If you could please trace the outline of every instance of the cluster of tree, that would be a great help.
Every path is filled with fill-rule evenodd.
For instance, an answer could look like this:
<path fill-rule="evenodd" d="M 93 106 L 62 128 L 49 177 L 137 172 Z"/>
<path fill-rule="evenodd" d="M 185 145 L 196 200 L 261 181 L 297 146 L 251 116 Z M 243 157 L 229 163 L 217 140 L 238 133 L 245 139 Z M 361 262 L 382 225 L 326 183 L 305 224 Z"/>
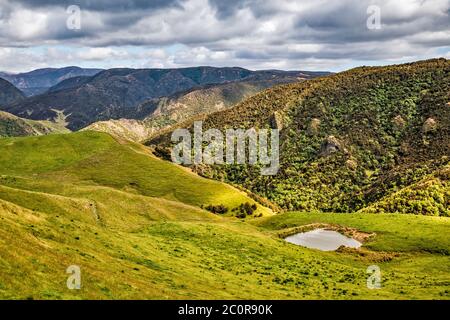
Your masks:
<path fill-rule="evenodd" d="M 226 214 L 224 213 L 228 212 L 228 208 L 224 205 L 222 204 L 218 204 L 220 205 L 209 205 L 205 207 L 205 209 L 215 214 Z"/>
<path fill-rule="evenodd" d="M 236 213 L 236 217 L 240 218 L 244 218 L 247 216 L 253 215 L 253 214 L 257 208 L 256 204 L 251 204 L 247 202 L 241 204 L 237 207 L 232 210 L 232 211 Z"/>

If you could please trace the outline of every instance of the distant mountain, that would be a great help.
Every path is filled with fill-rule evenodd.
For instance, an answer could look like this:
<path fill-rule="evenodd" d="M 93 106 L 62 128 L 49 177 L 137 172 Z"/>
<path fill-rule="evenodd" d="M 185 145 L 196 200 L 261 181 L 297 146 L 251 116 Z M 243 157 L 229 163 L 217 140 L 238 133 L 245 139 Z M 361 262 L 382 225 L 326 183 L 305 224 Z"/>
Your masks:
<path fill-rule="evenodd" d="M 274 81 L 278 78 L 288 77 L 297 80 L 308 79 L 322 74 L 323 73 L 270 71 L 252 71 L 240 68 L 193 67 L 195 68 L 169 69 L 112 69 L 103 71 L 89 78 L 78 78 L 66 81 L 52 88 L 45 94 L 29 98 L 22 102 L 9 105 L 5 110 L 17 115 L 37 120 L 52 119 L 56 116 L 58 112 L 63 113 L 68 123 L 68 129 L 77 130 L 97 121 L 122 118 L 143 119 L 154 112 L 158 106 L 152 103 L 143 103 L 148 100 L 165 97 L 201 86 L 239 81 Z"/>
<path fill-rule="evenodd" d="M 47 92 L 51 93 L 63 90 L 74 88 L 88 82 L 91 78 L 90 76 L 76 76 L 78 77 L 69 78 L 60 82 L 53 86 L 48 89 Z"/>
<path fill-rule="evenodd" d="M 0 79 L 0 109 L 2 108 L 1 107 L 12 103 L 18 101 L 24 100 L 25 97 L 23 93 L 13 85 L 9 82 L 1 78 Z"/>
<path fill-rule="evenodd" d="M 85 128 L 87 130 L 94 130 L 108 133 L 135 141 L 141 141 L 147 139 L 153 134 L 160 130 L 199 114 L 207 114 L 228 108 L 261 91 L 274 85 L 299 81 L 299 77 L 294 77 L 284 75 L 268 80 L 244 81 L 231 82 L 217 85 L 210 85 L 200 88 L 193 89 L 166 97 L 151 99 L 144 102 L 138 107 L 144 110 L 153 110 L 151 114 L 142 120 L 135 120 L 125 119 L 102 121 L 94 123 Z"/>
<path fill-rule="evenodd" d="M 327 77 L 272 88 L 250 98 L 230 109 L 197 118 L 203 120 L 203 131 L 212 128 L 223 129 L 230 128 L 270 127 L 280 129 L 280 169 L 275 176 L 262 176 L 257 167 L 240 165 L 216 166 L 199 165 L 191 168 L 207 177 L 219 179 L 238 185 L 268 199 L 283 208 L 293 210 L 344 212 L 357 211 L 366 208 L 370 212 L 397 212 L 447 216 L 450 199 L 450 177 L 446 168 L 450 161 L 450 61 L 442 58 L 413 63 L 381 67 L 361 67 Z M 156 145 L 160 155 L 166 157 L 171 145 L 170 138 L 173 129 L 180 127 L 192 129 L 194 118 L 169 129 L 148 141 L 147 145 Z"/>
<path fill-rule="evenodd" d="M 30 72 L 14 74 L 8 73 L 0 72 L 0 77 L 6 79 L 26 94 L 26 96 L 31 96 L 43 93 L 53 86 L 64 80 L 75 77 L 82 76 L 93 76 L 103 69 L 89 69 L 70 66 L 72 67 L 56 68 L 50 68 L 38 69 Z"/>
<path fill-rule="evenodd" d="M 14 115 L 4 112 L 0 111 L 0 137 L 7 137 L 30 136 L 35 136 L 44 135 L 52 133 L 63 133 L 70 132 L 69 130 L 52 122 L 46 121 L 37 121 L 26 119 L 20 118 Z"/>
<path fill-rule="evenodd" d="M 148 125 L 156 130 L 178 123 L 198 114 L 207 114 L 228 108 L 265 89 L 281 84 L 301 81 L 303 79 L 295 76 L 277 75 L 276 77 L 263 80 L 241 81 L 217 85 L 208 86 L 198 89 L 191 90 L 177 94 L 167 98 L 153 99 L 145 102 L 143 105 L 147 107 L 152 106 L 154 112 L 145 118 L 144 122 Z"/>

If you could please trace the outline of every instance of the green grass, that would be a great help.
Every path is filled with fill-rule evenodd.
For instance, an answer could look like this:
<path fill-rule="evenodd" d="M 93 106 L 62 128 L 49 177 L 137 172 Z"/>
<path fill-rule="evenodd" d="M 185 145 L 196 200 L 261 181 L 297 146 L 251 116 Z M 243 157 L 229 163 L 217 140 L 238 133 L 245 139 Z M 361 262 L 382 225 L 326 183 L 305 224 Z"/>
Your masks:
<path fill-rule="evenodd" d="M 230 207 L 249 199 L 246 195 L 227 185 L 198 177 L 182 168 L 155 158 L 142 146 L 114 139 L 105 134 L 85 132 L 34 138 L 0 139 L 0 172 L 0 298 L 9 299 L 450 299 L 449 218 L 404 215 L 374 214 L 323 214 L 289 213 L 242 221 L 234 218 L 214 215 L 200 208 L 201 204 L 224 204 Z M 292 245 L 277 237 L 276 232 L 285 228 L 314 223 L 321 222 L 354 227 L 377 235 L 363 246 L 375 254 L 363 256 L 353 252 L 323 252 Z M 370 291 L 366 286 L 367 266 L 378 264 L 382 272 L 382 289 Z M 68 290 L 66 269 L 71 265 L 81 266 L 82 290 Z M 385 253 L 396 254 L 391 261 L 380 262 L 375 258 Z M 260 212 L 271 213 L 260 206 Z"/>
<path fill-rule="evenodd" d="M 204 221 L 149 221 L 144 225 L 128 220 L 122 223 L 136 227 L 128 230 L 105 227 L 88 218 L 83 219 L 76 215 L 54 215 L 31 211 L 0 202 L 1 225 L 0 294 L 2 298 L 65 299 L 218 299 L 383 299 L 448 299 L 449 282 L 448 271 L 450 264 L 448 254 L 426 252 L 428 241 L 441 241 L 440 249 L 449 249 L 448 239 L 440 233 L 430 233 L 427 241 L 422 241 L 419 236 L 407 234 L 411 245 L 398 248 L 399 256 L 388 262 L 379 262 L 347 253 L 320 252 L 289 244 L 271 234 L 270 229 L 285 219 L 294 226 L 317 221 L 336 222 L 336 214 L 328 214 L 329 219 L 314 213 L 306 219 L 303 214 L 285 214 L 266 220 L 258 227 L 234 220 Z M 367 214 L 360 220 L 347 219 L 351 216 L 346 215 L 339 222 L 344 225 L 365 226 L 365 231 L 389 232 L 389 223 L 383 223 L 380 216 Z M 78 291 L 67 290 L 65 269 L 72 264 L 80 265 L 82 272 L 82 289 Z M 382 269 L 382 289 L 370 290 L 366 288 L 366 268 L 374 263 Z M 377 239 L 371 246 L 373 250 L 395 248 L 395 241 L 404 239 L 406 227 L 395 227 L 398 235 Z M 422 217 L 405 216 L 397 223 L 407 224 L 411 218 L 418 220 L 417 228 L 439 226 L 438 222 Z M 443 218 L 433 218 L 443 221 L 439 231 L 448 227 L 448 221 Z"/>
<path fill-rule="evenodd" d="M 145 147 L 125 141 L 117 141 L 107 134 L 87 131 L 78 133 L 59 135 L 51 135 L 43 137 L 11 138 L 0 140 L 0 147 L 2 151 L 0 155 L 0 183 L 10 187 L 61 195 L 70 196 L 78 194 L 80 187 L 93 186 L 101 186 L 108 187 L 128 193 L 150 197 L 156 197 L 195 206 L 224 204 L 231 209 L 245 202 L 255 203 L 242 192 L 225 184 L 200 177 L 180 167 L 153 157 Z M 270 214 L 270 210 L 259 205 L 257 213 Z"/>

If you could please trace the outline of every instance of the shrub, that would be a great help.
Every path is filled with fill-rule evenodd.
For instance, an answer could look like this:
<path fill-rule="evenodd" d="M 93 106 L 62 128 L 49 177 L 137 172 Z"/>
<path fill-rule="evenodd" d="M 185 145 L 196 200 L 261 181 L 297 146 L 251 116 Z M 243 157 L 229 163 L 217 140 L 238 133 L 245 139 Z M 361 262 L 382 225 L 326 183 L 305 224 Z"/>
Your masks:
<path fill-rule="evenodd" d="M 221 204 L 219 205 L 209 205 L 205 207 L 205 209 L 215 214 L 223 214 L 227 212 L 228 210 L 228 209 L 225 205 Z"/>
<path fill-rule="evenodd" d="M 256 204 L 251 204 L 247 202 L 241 204 L 237 207 L 232 210 L 233 212 L 237 212 L 236 216 L 239 218 L 244 218 L 248 215 L 253 215 L 254 212 L 257 208 Z"/>

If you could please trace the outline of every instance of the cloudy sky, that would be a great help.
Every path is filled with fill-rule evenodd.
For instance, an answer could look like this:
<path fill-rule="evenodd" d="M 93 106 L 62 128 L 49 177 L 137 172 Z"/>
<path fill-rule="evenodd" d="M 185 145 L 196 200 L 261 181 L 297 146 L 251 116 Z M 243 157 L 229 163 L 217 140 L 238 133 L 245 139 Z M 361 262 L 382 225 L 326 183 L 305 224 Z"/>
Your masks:
<path fill-rule="evenodd" d="M 0 0 L 0 71 L 19 72 L 45 67 L 58 67 L 72 65 L 107 68 L 116 67 L 161 68 L 203 65 L 222 66 L 238 66 L 254 69 L 322 70 L 340 71 L 359 65 L 372 65 L 389 64 L 435 57 L 450 57 L 450 0 L 220 0 L 40 0 Z M 380 13 L 378 26 L 377 7 Z"/>

